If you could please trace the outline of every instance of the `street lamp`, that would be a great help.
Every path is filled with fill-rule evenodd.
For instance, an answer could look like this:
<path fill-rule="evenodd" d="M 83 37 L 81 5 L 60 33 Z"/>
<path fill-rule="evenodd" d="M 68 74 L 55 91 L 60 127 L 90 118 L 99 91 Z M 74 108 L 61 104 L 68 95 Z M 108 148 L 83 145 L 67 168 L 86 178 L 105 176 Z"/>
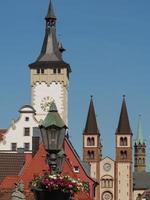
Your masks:
<path fill-rule="evenodd" d="M 58 163 L 63 163 L 58 161 L 60 158 L 61 157 L 57 154 L 63 150 L 63 145 L 66 131 L 67 127 L 63 121 L 59 114 L 56 106 L 54 102 L 52 102 L 48 113 L 46 117 L 39 127 L 41 132 L 42 139 L 45 149 L 47 152 L 48 153 L 47 156 L 49 166 L 53 173 L 57 168 L 57 167 L 61 170 L 62 166 L 57 166 L 57 162 Z"/>

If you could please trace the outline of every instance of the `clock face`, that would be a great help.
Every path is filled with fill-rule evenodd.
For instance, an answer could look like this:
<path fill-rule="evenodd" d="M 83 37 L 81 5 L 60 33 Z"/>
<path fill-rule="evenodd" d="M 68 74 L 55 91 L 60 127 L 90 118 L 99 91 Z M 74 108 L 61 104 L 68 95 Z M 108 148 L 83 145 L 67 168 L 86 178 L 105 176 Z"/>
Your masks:
<path fill-rule="evenodd" d="M 112 199 L 112 194 L 109 192 L 104 192 L 103 195 L 103 200 L 112 200 L 113 198 Z"/>
<path fill-rule="evenodd" d="M 48 112 L 50 107 L 51 102 L 55 100 L 51 97 L 47 96 L 46 98 L 45 96 L 42 100 L 40 105 L 42 110 L 45 112 Z"/>
<path fill-rule="evenodd" d="M 111 164 L 109 163 L 105 163 L 103 167 L 103 168 L 106 172 L 110 171 L 111 168 Z"/>

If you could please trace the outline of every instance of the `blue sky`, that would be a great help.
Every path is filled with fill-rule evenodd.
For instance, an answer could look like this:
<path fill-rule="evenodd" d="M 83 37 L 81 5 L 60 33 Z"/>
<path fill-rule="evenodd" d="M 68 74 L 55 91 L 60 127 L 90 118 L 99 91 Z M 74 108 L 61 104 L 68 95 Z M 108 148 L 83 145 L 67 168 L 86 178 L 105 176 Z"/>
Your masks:
<path fill-rule="evenodd" d="M 144 137 L 147 143 L 147 148 L 148 154 L 150 149 L 150 138 L 149 134 L 150 128 L 150 50 L 150 0 L 131 0 L 133 1 L 125 0 L 95 0 L 91 1 L 79 0 L 53 0 L 56 13 L 58 19 L 57 24 L 57 34 L 59 39 L 67 50 L 64 54 L 64 60 L 70 63 L 72 70 L 70 78 L 69 109 L 69 129 L 70 137 L 75 147 L 81 156 L 82 140 L 82 132 L 84 128 L 91 94 L 94 96 L 94 101 L 98 124 L 100 129 L 103 147 L 103 156 L 107 155 L 114 158 L 115 137 L 114 136 L 118 121 L 122 99 L 122 95 L 125 94 L 127 103 L 130 121 L 135 140 L 138 115 L 141 114 L 142 118 Z M 30 104 L 31 99 L 30 82 L 30 73 L 28 68 L 28 64 L 34 62 L 40 51 L 43 41 L 45 25 L 44 18 L 47 12 L 48 0 L 36 0 L 24 1 L 16 0 L 14 1 L 6 0 L 0 2 L 0 87 L 1 94 L 0 113 L 0 128 L 7 128 L 10 124 L 12 119 L 17 117 L 19 108 L 25 104 Z"/>

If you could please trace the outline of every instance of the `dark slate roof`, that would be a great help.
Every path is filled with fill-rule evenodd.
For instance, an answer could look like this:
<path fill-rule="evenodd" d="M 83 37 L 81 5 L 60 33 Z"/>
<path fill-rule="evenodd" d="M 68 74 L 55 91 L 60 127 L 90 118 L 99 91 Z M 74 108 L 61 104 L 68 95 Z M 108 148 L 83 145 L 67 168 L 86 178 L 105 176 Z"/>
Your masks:
<path fill-rule="evenodd" d="M 36 60 L 35 62 L 30 64 L 29 67 L 33 69 L 42 68 L 67 68 L 68 72 L 71 72 L 71 69 L 69 64 L 63 61 L 62 54 L 62 52 L 66 49 L 62 48 L 62 47 L 58 41 L 56 35 L 56 27 L 55 23 L 51 25 L 50 24 L 49 19 L 53 19 L 56 20 L 53 7 L 51 1 L 50 2 L 47 15 L 45 19 L 46 19 L 46 24 L 45 35 L 43 43 L 40 54 Z"/>
<path fill-rule="evenodd" d="M 132 134 L 132 132 L 130 126 L 128 115 L 126 104 L 125 98 L 125 94 L 123 97 L 123 98 L 121 110 L 119 121 L 117 131 L 116 129 L 116 134 L 130 134 L 128 135 Z"/>
<path fill-rule="evenodd" d="M 99 134 L 99 132 L 97 124 L 96 116 L 94 106 L 93 99 L 91 95 L 91 100 L 90 102 L 89 109 L 87 117 L 86 126 L 85 124 L 84 134 L 91 134 L 89 135 L 93 134 L 96 135 L 94 134 Z"/>
<path fill-rule="evenodd" d="M 134 190 L 145 190 L 150 188 L 150 172 L 135 172 L 133 173 L 134 183 Z"/>
<path fill-rule="evenodd" d="M 25 162 L 25 154 L 21 153 L 0 153 L 0 181 L 2 181 L 6 176 L 13 175 L 18 175 L 23 166 Z"/>

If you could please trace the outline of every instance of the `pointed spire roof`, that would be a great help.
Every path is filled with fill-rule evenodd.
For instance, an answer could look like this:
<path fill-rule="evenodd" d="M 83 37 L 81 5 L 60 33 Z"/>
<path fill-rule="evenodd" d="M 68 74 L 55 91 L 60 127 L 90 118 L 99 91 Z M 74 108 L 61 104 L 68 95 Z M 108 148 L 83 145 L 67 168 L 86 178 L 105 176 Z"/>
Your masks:
<path fill-rule="evenodd" d="M 50 0 L 50 1 L 47 14 L 45 18 L 46 19 L 56 19 L 56 18 L 53 6 L 52 1 Z"/>
<path fill-rule="evenodd" d="M 45 36 L 44 39 L 40 54 L 35 62 L 30 64 L 29 66 L 30 68 L 47 67 L 56 68 L 56 66 L 59 68 L 67 68 L 70 73 L 71 71 L 71 69 L 69 64 L 63 61 L 62 54 L 64 50 L 60 45 L 57 39 L 56 34 L 56 18 L 51 0 L 50 1 L 47 14 L 45 18 L 46 22 Z"/>
<path fill-rule="evenodd" d="M 84 134 L 90 134 L 92 135 L 99 134 L 99 132 L 97 124 L 96 116 L 94 106 L 93 99 L 92 95 L 91 98 L 89 108 L 87 119 L 84 131 Z"/>
<path fill-rule="evenodd" d="M 57 109 L 56 104 L 53 102 L 55 101 L 53 101 L 50 106 L 50 108 L 48 113 L 46 117 L 43 122 L 39 125 L 46 128 L 47 128 L 51 126 L 57 126 L 55 127 L 61 128 L 66 127 L 65 123 L 64 122 L 60 116 Z"/>
<path fill-rule="evenodd" d="M 143 134 L 142 126 L 141 115 L 139 115 L 138 123 L 137 130 L 137 135 L 136 142 L 135 142 L 137 145 L 140 144 L 142 145 L 144 143 Z"/>
<path fill-rule="evenodd" d="M 130 126 L 128 115 L 126 104 L 125 97 L 125 95 L 123 95 L 123 99 L 122 104 L 120 116 L 118 126 L 116 133 L 117 134 L 130 134 L 128 135 L 132 134 L 132 132 Z"/>

